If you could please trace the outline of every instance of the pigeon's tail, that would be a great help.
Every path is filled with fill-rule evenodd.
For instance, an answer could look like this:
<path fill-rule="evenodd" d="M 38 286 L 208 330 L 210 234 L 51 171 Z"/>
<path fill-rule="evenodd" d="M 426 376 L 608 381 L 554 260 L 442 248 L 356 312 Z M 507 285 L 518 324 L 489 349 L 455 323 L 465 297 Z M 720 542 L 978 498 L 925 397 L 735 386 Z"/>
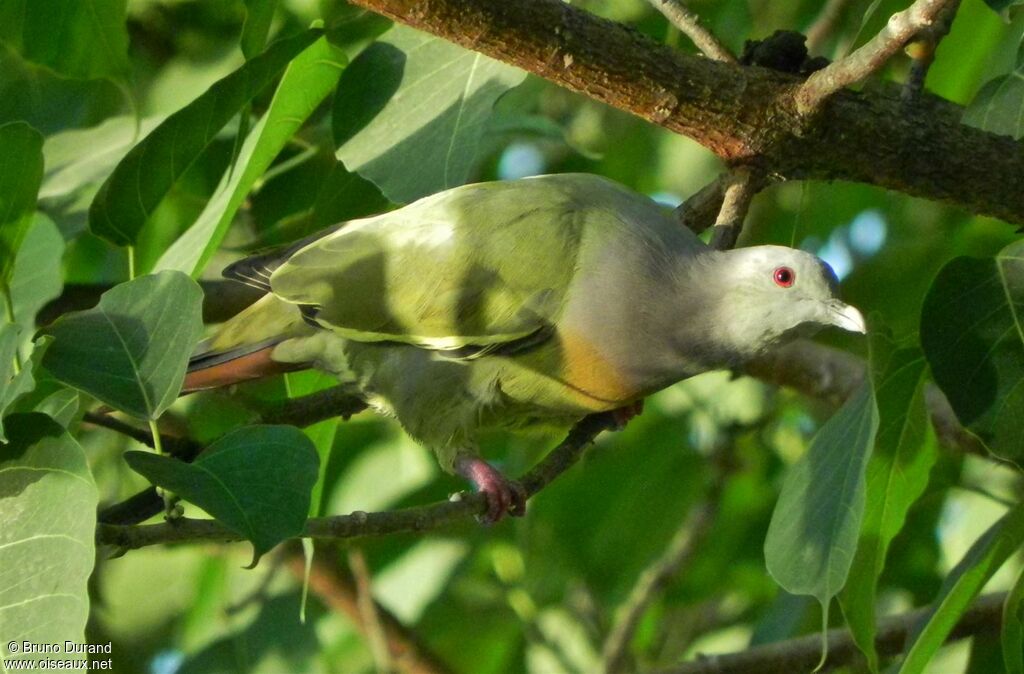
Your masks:
<path fill-rule="evenodd" d="M 267 295 L 223 324 L 214 335 L 200 343 L 190 359 L 182 393 L 221 387 L 250 380 L 309 367 L 306 363 L 284 363 L 273 360 L 271 356 L 274 347 L 283 341 L 308 334 L 312 329 L 303 319 L 299 308 L 272 295 Z"/>

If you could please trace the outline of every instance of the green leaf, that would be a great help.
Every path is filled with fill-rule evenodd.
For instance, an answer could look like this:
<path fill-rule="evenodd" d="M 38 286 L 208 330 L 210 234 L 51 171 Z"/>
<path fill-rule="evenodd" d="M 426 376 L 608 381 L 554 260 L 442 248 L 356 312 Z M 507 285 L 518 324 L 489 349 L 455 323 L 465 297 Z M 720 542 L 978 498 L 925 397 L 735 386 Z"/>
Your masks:
<path fill-rule="evenodd" d="M 0 537 L 0 631 L 5 645 L 10 640 L 43 643 L 84 642 L 84 631 L 89 611 L 87 584 L 95 559 L 94 540 L 98 495 L 82 449 L 64 429 L 51 419 L 41 414 L 18 414 L 8 418 L 9 443 L 0 447 Z"/>
<path fill-rule="evenodd" d="M 3 422 L 5 412 L 17 409 L 13 406 L 25 395 L 33 391 L 36 386 L 36 373 L 41 359 L 49 345 L 49 338 L 40 338 L 31 348 L 31 358 L 23 358 L 20 352 L 24 350 L 20 348 L 22 327 L 3 321 L 0 325 L 0 442 L 7 442 Z"/>
<path fill-rule="evenodd" d="M 1008 246 L 993 258 L 956 257 L 941 269 L 925 298 L 921 318 L 921 344 L 937 383 L 945 394 L 961 423 L 982 440 L 993 454 L 1020 463 L 1024 456 L 1024 393 L 1024 240 Z"/>
<path fill-rule="evenodd" d="M 1024 543 L 1024 504 L 1019 504 L 1010 510 L 974 543 L 963 558 L 949 574 L 932 609 L 917 627 L 911 639 L 912 644 L 898 674 L 921 674 L 937 651 L 944 643 L 957 622 L 990 578 Z"/>
<path fill-rule="evenodd" d="M 244 56 L 248 61 L 258 55 L 264 48 L 279 0 L 245 0 L 246 16 L 243 26 L 240 41 L 240 47 Z"/>
<path fill-rule="evenodd" d="M 136 244 L 141 230 L 154 210 L 183 174 L 211 143 L 221 128 L 285 69 L 293 58 L 320 37 L 321 31 L 312 30 L 274 43 L 266 51 L 216 83 L 189 105 L 170 116 L 124 157 L 104 183 L 92 203 L 89 214 L 90 229 L 93 233 L 118 245 Z"/>
<path fill-rule="evenodd" d="M 43 360 L 43 365 L 56 379 L 85 392 L 122 411 L 142 419 L 156 419 L 178 396 L 185 374 L 188 358 L 202 333 L 201 307 L 202 293 L 198 285 L 184 274 L 171 271 L 142 277 L 117 286 L 103 294 L 98 305 L 93 309 L 64 315 L 42 332 L 55 338 Z"/>
<path fill-rule="evenodd" d="M 1024 572 L 1023 570 L 1008 595 L 1005 602 L 1002 620 L 1001 641 L 1003 658 L 1007 674 L 1024 674 Z"/>
<path fill-rule="evenodd" d="M 967 107 L 962 118 L 962 123 L 995 133 L 1010 136 L 1019 140 L 1024 134 L 1024 71 L 1024 67 L 995 78 L 984 84 Z"/>
<path fill-rule="evenodd" d="M 299 55 L 288 67 L 266 114 L 252 130 L 241 151 L 236 167 L 226 174 L 217 190 L 198 219 L 165 253 L 157 263 L 157 269 L 176 269 L 193 275 L 200 272 L 222 241 L 238 209 L 257 180 L 266 170 L 288 141 L 335 86 L 346 62 L 344 52 L 322 37 Z"/>
<path fill-rule="evenodd" d="M 476 159 L 478 145 L 496 99 L 526 78 L 523 71 L 410 28 L 397 24 L 357 57 L 342 77 L 334 104 L 334 133 L 338 156 L 346 166 L 374 182 L 391 201 L 404 203 L 466 182 Z"/>
<path fill-rule="evenodd" d="M 78 392 L 72 389 L 62 387 L 48 395 L 35 405 L 34 411 L 47 415 L 65 428 L 71 423 L 78 411 L 79 397 Z"/>
<path fill-rule="evenodd" d="M 319 460 L 312 442 L 298 429 L 288 426 L 251 426 L 235 430 L 211 445 L 192 464 L 147 452 L 127 452 L 124 458 L 132 468 L 154 483 L 197 505 L 231 529 L 250 540 L 254 547 L 253 565 L 266 552 L 281 541 L 301 534 L 310 508 L 310 494 L 317 477 Z"/>
<path fill-rule="evenodd" d="M 25 329 L 26 336 L 30 338 L 36 326 L 35 318 L 37 313 L 51 300 L 59 296 L 62 289 L 62 258 L 65 247 L 64 240 L 56 226 L 49 218 L 41 213 L 36 213 L 32 223 L 23 240 L 15 258 L 9 287 L 14 320 Z M 6 300 L 0 296 L 0 304 L 6 305 Z"/>
<path fill-rule="evenodd" d="M 840 600 L 844 615 L 856 642 L 866 657 L 871 671 L 878 672 L 878 656 L 875 649 L 877 586 L 890 543 L 903 526 L 910 506 L 920 497 L 927 485 L 931 469 L 938 457 L 937 446 L 927 413 L 925 394 L 927 368 L 923 354 L 916 348 L 894 351 L 885 344 L 877 345 L 884 337 L 872 339 L 872 380 L 880 416 L 876 444 L 866 471 L 866 508 L 852 568 Z"/>
<path fill-rule="evenodd" d="M 14 122 L 0 126 L 0 148 L 4 149 L 0 157 L 0 289 L 5 289 L 13 274 L 15 257 L 28 230 L 32 224 L 37 196 L 43 173 L 42 136 L 29 125 L 21 122 Z"/>
<path fill-rule="evenodd" d="M 1010 7 L 1016 5 L 1021 4 L 1021 0 L 984 0 L 985 4 L 989 6 L 994 11 L 1005 16 L 1005 11 Z"/>
<path fill-rule="evenodd" d="M 0 5 L 0 41 L 6 42 L 26 59 L 48 67 L 65 76 L 81 79 L 124 76 L 129 70 L 127 54 L 128 36 L 125 19 L 126 0 L 4 0 Z"/>
<path fill-rule="evenodd" d="M 814 596 L 822 604 L 823 622 L 826 627 L 829 602 L 843 587 L 852 564 L 865 503 L 865 469 L 879 424 L 879 415 L 872 387 L 866 381 L 815 435 L 806 454 L 790 468 L 770 523 L 764 548 L 768 572 L 788 593 Z"/>

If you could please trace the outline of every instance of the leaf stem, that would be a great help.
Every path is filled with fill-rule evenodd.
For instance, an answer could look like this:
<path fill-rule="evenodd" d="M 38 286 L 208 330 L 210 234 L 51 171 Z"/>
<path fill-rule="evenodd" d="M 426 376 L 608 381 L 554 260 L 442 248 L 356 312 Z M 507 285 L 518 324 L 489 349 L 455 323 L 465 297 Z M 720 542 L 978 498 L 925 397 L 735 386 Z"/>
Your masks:
<path fill-rule="evenodd" d="M 129 280 L 135 279 L 136 275 L 136 254 L 134 245 L 130 245 L 126 247 L 127 255 Z"/>
<path fill-rule="evenodd" d="M 155 420 L 151 419 L 148 422 L 153 443 L 153 447 L 156 453 L 162 455 L 163 451 L 160 433 Z"/>
<path fill-rule="evenodd" d="M 0 282 L 0 292 L 2 292 L 3 299 L 5 306 L 5 310 L 6 320 L 12 324 L 16 324 L 12 295 L 9 284 L 5 282 Z M 14 374 L 17 375 L 21 373 L 21 361 L 16 347 L 12 360 Z"/>

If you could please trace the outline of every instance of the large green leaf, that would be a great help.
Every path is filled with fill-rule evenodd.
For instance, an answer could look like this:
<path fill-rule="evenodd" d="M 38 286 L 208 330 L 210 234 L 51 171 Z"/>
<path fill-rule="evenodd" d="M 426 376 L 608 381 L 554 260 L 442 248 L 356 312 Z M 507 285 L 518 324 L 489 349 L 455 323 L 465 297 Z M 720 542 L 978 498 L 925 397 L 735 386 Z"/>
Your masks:
<path fill-rule="evenodd" d="M 251 541 L 254 547 L 253 565 L 267 551 L 282 540 L 301 534 L 310 508 L 310 493 L 317 479 L 319 458 L 312 443 L 300 430 L 289 426 L 251 426 L 235 430 L 211 445 L 191 464 L 149 452 L 127 452 L 124 458 L 132 468 L 154 483 L 199 506 L 230 528 Z"/>
<path fill-rule="evenodd" d="M 212 86 L 189 105 L 170 116 L 124 157 L 101 187 L 90 208 L 89 221 L 92 232 L 118 245 L 135 244 L 141 230 L 156 207 L 176 182 L 209 145 L 223 126 L 286 68 L 291 60 L 321 36 L 321 31 L 310 30 L 293 37 L 278 41 L 264 52 Z"/>
<path fill-rule="evenodd" d="M 246 15 L 240 40 L 240 47 L 246 59 L 252 59 L 262 51 L 266 42 L 279 0 L 245 0 Z"/>
<path fill-rule="evenodd" d="M 11 310 L 16 322 L 25 328 L 25 336 L 29 339 L 35 328 L 35 317 L 45 304 L 60 295 L 62 288 L 62 257 L 65 247 L 64 240 L 56 226 L 48 217 L 37 212 L 32 224 L 25 236 L 15 258 L 9 288 L 13 306 Z M 0 304 L 6 305 L 6 299 L 0 296 Z"/>
<path fill-rule="evenodd" d="M 103 294 L 98 305 L 90 310 L 66 314 L 43 331 L 55 339 L 43 359 L 43 366 L 62 382 L 86 392 L 120 410 L 142 419 L 156 419 L 177 397 L 183 381 L 189 355 L 202 333 L 201 307 L 202 291 L 196 283 L 180 272 L 169 271 L 141 277 L 117 286 Z"/>
<path fill-rule="evenodd" d="M 840 597 L 842 609 L 856 642 L 866 656 L 871 671 L 878 671 L 878 658 L 874 644 L 876 629 L 875 619 L 878 579 L 884 567 L 889 544 L 903 526 L 910 506 L 920 497 L 927 485 L 930 472 L 938 456 L 936 441 L 928 418 L 925 399 L 926 363 L 920 349 L 912 348 L 895 351 L 879 343 L 885 336 L 872 340 L 872 379 L 879 411 L 879 426 L 875 447 L 867 467 L 866 508 L 854 560 L 847 583 Z"/>
<path fill-rule="evenodd" d="M 410 28 L 396 25 L 360 54 L 342 76 L 334 106 L 334 136 L 339 147 L 337 155 L 346 166 L 374 182 L 391 201 L 402 203 L 466 182 L 476 159 L 478 145 L 496 99 L 525 78 L 523 71 Z"/>
<path fill-rule="evenodd" d="M 974 543 L 964 557 L 949 574 L 932 609 L 917 627 L 911 639 L 911 646 L 898 674 L 921 674 L 938 649 L 943 645 L 957 622 L 990 578 L 1024 543 L 1024 504 L 1018 504 L 1009 511 Z"/>
<path fill-rule="evenodd" d="M 0 220 L 0 288 L 4 293 L 13 273 L 15 257 L 24 237 L 32 224 L 37 195 L 43 174 L 42 136 L 29 125 L 20 121 L 0 126 Z"/>
<path fill-rule="evenodd" d="M 84 642 L 84 631 L 89 611 L 87 581 L 94 564 L 94 534 L 98 495 L 82 449 L 63 427 L 42 414 L 18 414 L 8 418 L 9 443 L 0 447 L 0 570 L 0 632 L 5 646 L 8 641 L 43 643 Z"/>
<path fill-rule="evenodd" d="M 921 343 L 936 381 L 948 399 L 961 423 L 981 439 L 992 452 L 1008 460 L 1019 462 L 1024 458 L 1024 395 L 1024 240 L 1009 245 L 993 258 L 954 258 L 939 272 L 924 301 L 921 318 Z"/>
<path fill-rule="evenodd" d="M 865 470 L 879 423 L 879 414 L 871 385 L 866 381 L 815 435 L 806 454 L 790 468 L 770 523 L 764 548 L 768 572 L 785 590 L 793 594 L 814 596 L 822 604 L 823 624 L 827 626 L 828 602 L 843 588 L 853 560 L 865 504 Z"/>
<path fill-rule="evenodd" d="M 1007 674 L 1024 674 L 1024 571 L 1019 576 L 1007 597 L 1004 606 L 1001 636 L 1003 659 Z"/>
<path fill-rule="evenodd" d="M 287 142 L 335 86 L 346 62 L 344 52 L 324 38 L 320 38 L 299 55 L 287 68 L 267 113 L 251 131 L 242 149 L 235 167 L 224 176 L 221 184 L 198 219 L 166 252 L 157 263 L 157 269 L 175 269 L 196 275 L 202 269 L 220 244 L 241 204 L 259 177 L 264 173 Z"/>
<path fill-rule="evenodd" d="M 126 0 L 4 0 L 0 5 L 0 41 L 6 42 L 26 59 L 48 67 L 63 75 L 83 79 L 123 76 L 129 69 L 127 54 L 128 36 L 125 20 Z"/>

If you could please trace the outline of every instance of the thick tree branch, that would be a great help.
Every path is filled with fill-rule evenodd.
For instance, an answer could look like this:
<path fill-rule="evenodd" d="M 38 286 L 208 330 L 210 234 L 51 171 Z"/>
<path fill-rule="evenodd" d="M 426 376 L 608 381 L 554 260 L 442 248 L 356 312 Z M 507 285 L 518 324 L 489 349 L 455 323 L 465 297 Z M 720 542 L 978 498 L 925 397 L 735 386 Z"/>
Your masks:
<path fill-rule="evenodd" d="M 321 539 L 338 539 L 406 532 L 423 532 L 470 520 L 473 516 L 485 514 L 486 502 L 482 493 L 460 494 L 458 499 L 396 511 L 371 513 L 357 512 L 346 515 L 309 519 L 302 536 Z M 227 542 L 245 540 L 242 536 L 228 529 L 217 521 L 183 518 L 158 524 L 130 526 L 100 523 L 97 527 L 97 543 L 115 546 L 123 551 L 157 544 L 208 541 Z M 576 425 L 562 442 L 519 480 L 529 496 L 533 496 L 579 460 L 598 433 L 612 425 L 613 420 L 610 414 L 596 414 L 585 418 Z"/>
<path fill-rule="evenodd" d="M 878 70 L 894 55 L 919 33 L 932 27 L 955 0 L 917 0 L 909 8 L 890 17 L 885 28 L 869 41 L 846 57 L 812 74 L 798 91 L 796 98 L 798 113 L 807 114 L 818 109 L 824 100 L 839 90 L 864 79 Z"/>
<path fill-rule="evenodd" d="M 795 97 L 803 82 L 796 76 L 755 67 L 741 67 L 676 52 L 620 24 L 601 19 L 558 0 L 355 0 L 356 4 L 506 62 L 692 138 L 731 162 L 754 163 L 783 179 L 842 179 L 877 185 L 916 196 L 953 203 L 974 212 L 1024 224 L 1024 195 L 1016 177 L 1024 174 L 1024 144 L 959 124 L 962 108 L 930 97 L 909 117 L 897 92 L 839 92 L 827 100 L 825 114 L 809 119 L 800 114 Z"/>
<path fill-rule="evenodd" d="M 659 671 L 655 674 L 747 674 L 754 671 L 760 674 L 792 674 L 796 672 L 810 672 L 821 658 L 821 635 L 813 634 L 786 641 L 757 646 L 744 651 L 725 655 L 705 656 L 695 661 Z M 949 642 L 981 633 L 998 631 L 1001 623 L 1002 609 L 1006 593 L 983 595 L 963 614 L 950 636 Z M 881 656 L 892 656 L 903 652 L 908 637 L 918 622 L 932 609 L 927 607 L 900 615 L 881 619 L 879 623 L 876 646 Z M 862 657 L 847 629 L 835 629 L 828 632 L 828 656 L 823 671 L 828 671 L 844 665 L 862 661 Z"/>
<path fill-rule="evenodd" d="M 710 58 L 728 63 L 738 63 L 735 55 L 716 38 L 701 22 L 697 14 L 692 11 L 680 0 L 648 0 L 672 25 L 689 38 L 702 53 Z"/>

